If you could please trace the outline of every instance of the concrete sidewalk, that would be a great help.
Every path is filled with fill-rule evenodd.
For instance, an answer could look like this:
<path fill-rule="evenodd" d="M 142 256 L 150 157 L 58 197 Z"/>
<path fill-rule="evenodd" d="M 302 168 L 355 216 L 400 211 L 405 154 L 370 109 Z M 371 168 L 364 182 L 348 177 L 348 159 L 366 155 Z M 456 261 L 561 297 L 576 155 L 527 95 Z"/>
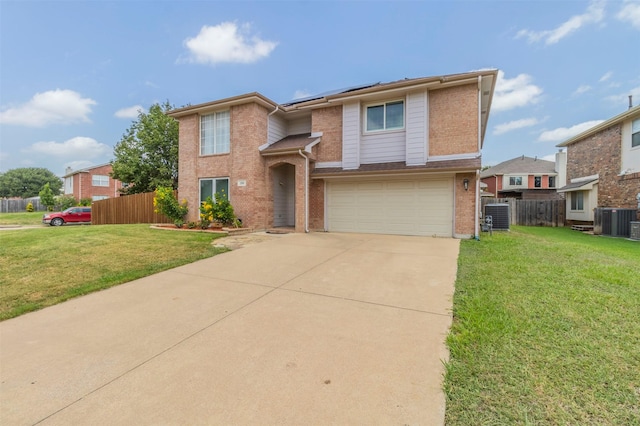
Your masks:
<path fill-rule="evenodd" d="M 447 354 L 444 342 L 451 320 L 451 304 L 459 244 L 459 240 L 377 235 L 316 233 L 281 235 L 273 239 L 129 283 L 0 323 L 0 424 L 93 424 L 262 424 L 411 424 L 438 425 L 444 421 L 443 364 Z"/>

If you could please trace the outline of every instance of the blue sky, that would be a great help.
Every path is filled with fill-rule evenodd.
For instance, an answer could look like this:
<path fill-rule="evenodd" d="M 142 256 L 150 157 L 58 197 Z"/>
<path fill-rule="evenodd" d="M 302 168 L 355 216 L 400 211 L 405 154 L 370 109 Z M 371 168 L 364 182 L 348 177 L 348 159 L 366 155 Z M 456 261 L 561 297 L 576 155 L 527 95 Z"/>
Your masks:
<path fill-rule="evenodd" d="M 497 68 L 500 72 L 483 149 L 483 163 L 490 165 L 522 155 L 551 158 L 558 149 L 554 146 L 576 133 L 626 110 L 630 93 L 634 96 L 634 106 L 640 103 L 640 1 L 353 1 L 261 2 L 173 1 L 0 1 L 0 172 L 19 167 L 45 167 L 62 176 L 67 166 L 76 169 L 111 161 L 113 148 L 136 117 L 136 111 L 166 100 L 178 107 L 256 91 L 281 104 L 295 98 L 359 84 Z"/>

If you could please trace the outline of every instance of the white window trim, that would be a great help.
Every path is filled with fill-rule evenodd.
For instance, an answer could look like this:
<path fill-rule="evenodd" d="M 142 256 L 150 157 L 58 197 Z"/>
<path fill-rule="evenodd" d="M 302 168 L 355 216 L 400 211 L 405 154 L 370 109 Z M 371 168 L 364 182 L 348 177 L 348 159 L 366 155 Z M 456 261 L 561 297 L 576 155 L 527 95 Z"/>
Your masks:
<path fill-rule="evenodd" d="M 230 153 L 231 143 L 231 113 L 230 109 L 215 111 L 204 114 L 200 114 L 198 122 L 199 136 L 199 152 L 198 150 L 199 156 L 224 155 Z M 213 141 L 213 153 L 202 153 L 202 118 L 204 117 L 214 115 L 214 123 L 217 121 L 215 116 L 219 113 L 223 113 L 228 111 L 229 115 L 229 149 L 224 152 L 215 152 L 216 146 L 216 141 L 215 139 L 216 135 L 215 126 L 213 133 L 214 140 Z"/>
<path fill-rule="evenodd" d="M 406 108 L 407 102 L 405 98 L 397 98 L 395 99 L 368 103 L 363 105 L 363 111 L 364 109 L 363 118 L 362 128 L 364 134 L 372 134 L 385 133 L 405 131 L 406 127 L 406 117 L 407 113 Z M 399 127 L 388 129 L 386 127 L 386 105 L 392 103 L 396 103 L 401 101 L 403 104 L 403 123 L 401 127 Z M 367 124 L 368 108 L 377 106 L 384 106 L 384 128 L 376 130 L 367 130 Z"/>
<path fill-rule="evenodd" d="M 518 175 L 516 176 L 508 176 L 509 180 L 509 187 L 521 187 L 524 185 L 523 182 L 524 180 L 522 175 Z M 520 182 L 518 185 L 517 183 L 511 184 L 511 179 L 517 179 L 515 178 L 520 178 Z"/>
<path fill-rule="evenodd" d="M 572 212 L 584 212 L 585 198 L 585 191 L 575 191 L 570 193 L 569 206 L 569 210 Z M 573 197 L 578 195 L 579 193 L 582 197 L 581 201 L 582 205 L 582 209 L 575 208 L 577 209 L 573 209 Z M 577 208 L 578 201 L 577 199 L 576 202 L 576 206 Z"/>
<path fill-rule="evenodd" d="M 109 187 L 110 185 L 109 176 L 107 175 L 99 175 L 95 174 L 97 175 L 92 175 L 92 186 L 97 187 Z M 106 182 L 104 179 L 101 178 L 106 178 Z"/>
<path fill-rule="evenodd" d="M 640 118 L 634 120 L 632 120 L 630 126 L 630 148 L 634 150 L 636 149 L 640 149 L 640 144 L 635 146 L 633 146 L 633 138 L 634 134 L 640 134 Z M 634 124 L 635 124 L 638 123 L 638 129 L 635 133 L 633 130 Z"/>
<path fill-rule="evenodd" d="M 202 194 L 201 193 L 201 182 L 207 180 L 213 181 L 213 191 L 212 198 L 215 198 L 215 187 L 216 181 L 221 180 L 227 180 L 228 184 L 227 183 L 228 191 L 227 198 L 231 203 L 231 182 L 230 178 L 225 176 L 220 176 L 222 177 L 200 178 L 199 177 L 198 184 L 198 197 L 200 198 Z M 206 200 L 199 200 L 199 204 L 197 205 L 200 205 Z"/>

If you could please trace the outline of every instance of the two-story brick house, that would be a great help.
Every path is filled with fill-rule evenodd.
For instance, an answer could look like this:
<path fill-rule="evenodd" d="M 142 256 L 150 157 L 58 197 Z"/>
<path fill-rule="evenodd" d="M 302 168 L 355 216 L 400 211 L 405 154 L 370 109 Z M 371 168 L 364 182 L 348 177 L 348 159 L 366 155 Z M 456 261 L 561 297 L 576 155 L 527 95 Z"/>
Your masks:
<path fill-rule="evenodd" d="M 524 156 L 517 157 L 500 163 L 482 171 L 480 175 L 481 181 L 487 185 L 487 191 L 501 198 L 534 199 L 556 199 L 561 198 L 556 189 L 562 187 L 566 184 L 564 174 L 566 153 L 560 151 L 556 156 L 556 162 Z"/>
<path fill-rule="evenodd" d="M 111 177 L 112 165 L 110 163 L 74 170 L 67 168 L 64 178 L 64 195 L 73 195 L 78 200 L 90 198 L 94 201 L 109 198 L 116 197 L 120 195 L 119 191 L 122 187 L 122 183 L 118 180 Z"/>
<path fill-rule="evenodd" d="M 243 225 L 252 228 L 293 227 L 299 232 L 314 230 L 438 236 L 466 238 L 479 234 L 479 176 L 482 146 L 498 70 L 487 70 L 460 74 L 402 80 L 389 83 L 361 86 L 279 105 L 257 92 L 174 110 L 168 114 L 179 120 L 179 199 L 187 199 L 190 210 L 187 220 L 197 220 L 199 203 L 216 193 L 226 193 Z"/>
<path fill-rule="evenodd" d="M 578 222 L 594 222 L 594 207 L 628 208 L 637 209 L 640 195 L 640 106 L 635 106 L 620 114 L 593 127 L 563 142 L 557 146 L 567 148 L 567 158 L 566 173 L 568 185 L 558 190 L 567 194 L 567 220 Z"/>

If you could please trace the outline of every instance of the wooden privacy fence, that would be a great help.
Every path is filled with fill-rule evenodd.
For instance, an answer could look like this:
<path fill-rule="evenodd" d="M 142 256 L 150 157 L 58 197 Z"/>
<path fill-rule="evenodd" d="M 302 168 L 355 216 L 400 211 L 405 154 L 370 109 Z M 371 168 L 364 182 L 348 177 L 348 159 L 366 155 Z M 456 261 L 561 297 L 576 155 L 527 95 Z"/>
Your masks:
<path fill-rule="evenodd" d="M 486 204 L 500 203 L 505 203 L 509 204 L 511 220 L 512 225 L 534 226 L 561 227 L 565 225 L 565 219 L 566 201 L 561 199 L 559 200 L 524 200 L 509 198 L 504 199 L 488 198 L 483 198 L 481 202 L 484 215 L 484 208 Z"/>
<path fill-rule="evenodd" d="M 26 199 L 0 199 L 0 212 L 5 213 L 12 213 L 25 212 L 27 205 L 31 202 L 34 208 L 34 211 L 46 211 L 47 207 L 41 204 L 39 198 L 30 198 Z"/>
<path fill-rule="evenodd" d="M 154 196 L 153 192 L 123 196 L 96 201 L 92 202 L 92 224 L 96 225 L 105 224 L 126 224 L 149 223 L 171 223 L 171 220 L 165 216 L 154 212 L 153 200 Z"/>

